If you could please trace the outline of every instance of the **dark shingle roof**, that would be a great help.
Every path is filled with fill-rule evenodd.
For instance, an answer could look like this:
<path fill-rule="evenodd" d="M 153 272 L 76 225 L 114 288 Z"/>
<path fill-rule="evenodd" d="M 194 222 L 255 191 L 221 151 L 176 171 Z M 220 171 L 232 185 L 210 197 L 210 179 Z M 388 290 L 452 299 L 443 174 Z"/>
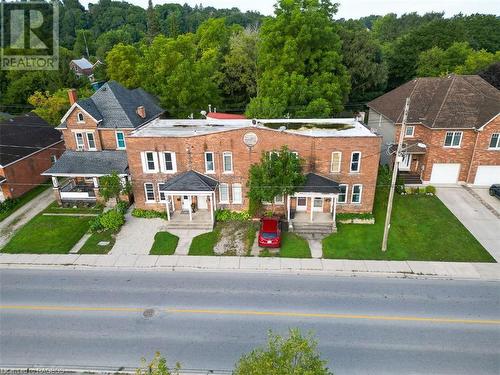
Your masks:
<path fill-rule="evenodd" d="M 0 122 L 0 165 L 4 166 L 58 142 L 61 141 L 61 133 L 55 129 L 48 123 L 33 112 L 32 112 Z"/>
<path fill-rule="evenodd" d="M 380 113 L 395 123 L 401 123 L 406 97 L 410 96 L 410 109 L 408 117 L 408 123 L 421 123 L 431 128 L 448 128 L 452 129 L 479 128 L 500 113 L 500 91 L 476 75 L 452 75 L 445 77 L 428 77 L 415 79 L 379 97 L 368 103 L 369 107 Z"/>
<path fill-rule="evenodd" d="M 140 88 L 130 90 L 124 87 L 115 81 L 110 81 L 106 83 L 89 98 L 77 102 L 80 106 L 97 120 L 100 121 L 99 127 L 104 128 L 135 128 L 159 116 L 164 110 L 158 106 L 155 98 Z M 144 119 L 135 112 L 139 106 L 145 107 L 146 116 Z"/>
<path fill-rule="evenodd" d="M 306 180 L 303 186 L 300 187 L 296 190 L 299 192 L 309 192 L 330 194 L 339 192 L 339 183 L 335 182 L 335 181 L 325 177 L 319 175 L 314 173 L 308 173 L 306 176 Z"/>
<path fill-rule="evenodd" d="M 43 175 L 66 174 L 71 175 L 75 174 L 90 175 L 106 175 L 116 171 L 119 175 L 127 173 L 128 167 L 128 163 L 127 156 L 125 151 L 78 151 L 66 150 L 63 154 L 56 162 L 53 166 L 43 173 Z"/>
<path fill-rule="evenodd" d="M 218 184 L 218 181 L 195 171 L 191 170 L 180 174 L 168 180 L 163 184 L 163 189 L 161 190 L 168 191 L 214 191 Z"/>

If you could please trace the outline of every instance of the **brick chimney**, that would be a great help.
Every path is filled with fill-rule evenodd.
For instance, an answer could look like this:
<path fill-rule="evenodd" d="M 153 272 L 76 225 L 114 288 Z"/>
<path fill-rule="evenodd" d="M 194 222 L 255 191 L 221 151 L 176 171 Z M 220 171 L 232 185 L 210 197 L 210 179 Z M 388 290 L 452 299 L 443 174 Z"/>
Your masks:
<path fill-rule="evenodd" d="M 138 108 L 137 106 L 136 112 L 138 116 L 144 119 L 146 118 L 146 112 L 144 106 L 139 106 Z"/>
<path fill-rule="evenodd" d="M 68 92 L 68 94 L 70 105 L 72 105 L 78 100 L 77 91 L 76 89 L 69 89 Z"/>

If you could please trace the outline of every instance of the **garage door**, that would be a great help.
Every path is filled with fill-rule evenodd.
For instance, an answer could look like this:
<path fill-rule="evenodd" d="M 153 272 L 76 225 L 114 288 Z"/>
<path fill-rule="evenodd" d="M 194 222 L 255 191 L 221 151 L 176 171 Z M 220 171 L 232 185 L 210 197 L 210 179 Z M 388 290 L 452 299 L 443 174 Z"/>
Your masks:
<path fill-rule="evenodd" d="M 474 182 L 474 185 L 478 185 L 491 186 L 489 185 L 500 183 L 500 166 L 479 166 L 477 170 L 476 175 Z"/>
<path fill-rule="evenodd" d="M 435 163 L 432 167 L 431 177 L 430 182 L 437 184 L 450 184 L 457 183 L 459 175 L 460 169 L 460 164 L 444 163 Z"/>

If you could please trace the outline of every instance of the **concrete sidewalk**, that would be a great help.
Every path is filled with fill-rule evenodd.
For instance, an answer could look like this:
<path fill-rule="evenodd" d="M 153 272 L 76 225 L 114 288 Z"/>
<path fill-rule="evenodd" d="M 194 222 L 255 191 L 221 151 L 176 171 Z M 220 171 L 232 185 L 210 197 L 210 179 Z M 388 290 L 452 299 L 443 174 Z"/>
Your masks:
<path fill-rule="evenodd" d="M 492 263 L 427 262 L 405 261 L 342 260 L 324 259 L 305 259 L 253 257 L 211 256 L 181 256 L 177 255 L 165 256 L 138 255 L 89 255 L 67 254 L 63 255 L 51 254 L 8 254 L 0 253 L 0 268 L 75 268 L 82 269 L 97 268 L 121 270 L 125 269 L 169 271 L 200 270 L 243 272 L 263 272 L 309 274 L 322 274 L 347 276 L 412 277 L 458 279 L 470 279 L 500 281 L 500 264 Z"/>

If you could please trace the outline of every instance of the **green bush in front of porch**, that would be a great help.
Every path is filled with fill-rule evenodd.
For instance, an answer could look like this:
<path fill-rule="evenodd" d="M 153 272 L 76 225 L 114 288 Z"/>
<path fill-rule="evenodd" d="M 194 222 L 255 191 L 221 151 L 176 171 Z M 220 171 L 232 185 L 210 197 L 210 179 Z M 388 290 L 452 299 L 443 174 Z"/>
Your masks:
<path fill-rule="evenodd" d="M 474 262 L 494 262 L 493 258 L 463 225 L 436 196 L 423 194 L 415 195 L 405 195 L 395 194 L 393 208 L 390 233 L 387 252 L 381 252 L 381 247 L 388 196 L 388 190 L 387 186 L 377 187 L 374 206 L 375 225 L 352 224 L 338 224 L 338 232 L 326 237 L 323 241 L 323 257 L 335 259 L 398 260 Z"/>

